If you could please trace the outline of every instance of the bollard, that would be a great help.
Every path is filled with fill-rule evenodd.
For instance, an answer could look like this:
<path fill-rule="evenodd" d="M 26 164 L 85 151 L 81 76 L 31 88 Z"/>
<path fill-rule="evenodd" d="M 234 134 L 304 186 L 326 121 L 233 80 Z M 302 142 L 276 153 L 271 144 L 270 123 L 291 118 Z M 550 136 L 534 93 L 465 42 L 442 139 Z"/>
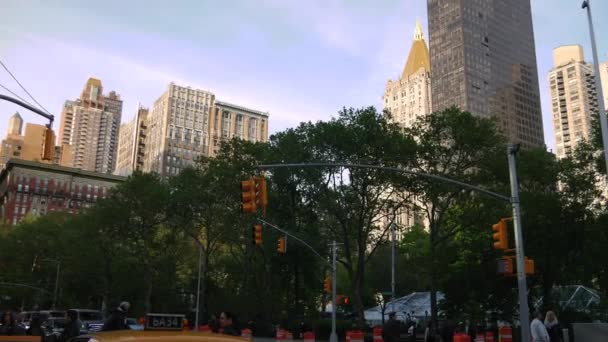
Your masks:
<path fill-rule="evenodd" d="M 485 335 L 485 342 L 494 342 L 494 336 L 493 332 L 486 332 Z"/>
<path fill-rule="evenodd" d="M 285 330 L 281 329 L 277 329 L 276 334 L 276 342 L 286 342 L 287 334 L 287 333 Z"/>
<path fill-rule="evenodd" d="M 313 332 L 306 332 L 303 334 L 303 338 L 304 342 L 315 342 L 315 333 Z"/>
<path fill-rule="evenodd" d="M 351 338 L 350 342 L 364 342 L 364 335 L 362 331 L 358 330 L 351 332 Z"/>
<path fill-rule="evenodd" d="M 373 330 L 373 342 L 383 342 L 382 333 L 382 327 L 375 327 Z"/>
<path fill-rule="evenodd" d="M 512 332 L 512 328 L 510 327 L 504 326 L 499 329 L 499 342 L 513 342 Z"/>
<path fill-rule="evenodd" d="M 241 331 L 241 337 L 244 338 L 249 339 L 247 340 L 252 340 L 252 330 L 247 328 L 242 330 Z"/>

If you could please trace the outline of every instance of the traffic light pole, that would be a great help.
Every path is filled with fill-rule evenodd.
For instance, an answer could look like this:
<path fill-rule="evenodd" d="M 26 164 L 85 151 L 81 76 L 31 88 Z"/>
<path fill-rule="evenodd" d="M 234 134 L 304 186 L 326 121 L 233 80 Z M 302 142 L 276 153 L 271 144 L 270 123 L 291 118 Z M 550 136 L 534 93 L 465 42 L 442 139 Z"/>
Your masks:
<path fill-rule="evenodd" d="M 511 190 L 511 202 L 513 214 L 513 218 L 515 242 L 517 274 L 519 301 L 519 310 L 522 341 L 530 341 L 530 326 L 528 300 L 526 278 L 524 258 L 524 249 L 522 228 L 518 184 L 516 164 L 516 155 L 519 149 L 519 145 L 510 144 L 507 149 Z"/>
<path fill-rule="evenodd" d="M 336 253 L 337 245 L 336 241 L 333 241 L 331 246 L 332 248 L 332 328 L 329 342 L 338 342 L 336 330 L 336 315 L 337 303 L 336 299 L 337 289 L 336 282 L 337 284 L 336 273 Z"/>

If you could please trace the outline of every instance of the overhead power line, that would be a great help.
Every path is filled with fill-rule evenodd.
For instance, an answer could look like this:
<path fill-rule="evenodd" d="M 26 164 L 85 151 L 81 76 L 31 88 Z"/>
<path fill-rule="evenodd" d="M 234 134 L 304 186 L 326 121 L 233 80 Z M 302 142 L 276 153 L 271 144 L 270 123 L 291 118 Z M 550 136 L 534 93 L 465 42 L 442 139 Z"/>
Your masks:
<path fill-rule="evenodd" d="M 2 84 L 0 84 L 0 87 L 4 89 L 20 100 L 33 107 L 34 107 L 31 103 L 24 99 L 7 87 Z"/>
<path fill-rule="evenodd" d="M 38 106 L 48 114 L 51 115 L 51 113 L 34 98 L 29 92 L 19 81 L 14 75 L 2 61 L 3 60 L 0 60 L 0 64 L 8 73 L 21 88 Z"/>

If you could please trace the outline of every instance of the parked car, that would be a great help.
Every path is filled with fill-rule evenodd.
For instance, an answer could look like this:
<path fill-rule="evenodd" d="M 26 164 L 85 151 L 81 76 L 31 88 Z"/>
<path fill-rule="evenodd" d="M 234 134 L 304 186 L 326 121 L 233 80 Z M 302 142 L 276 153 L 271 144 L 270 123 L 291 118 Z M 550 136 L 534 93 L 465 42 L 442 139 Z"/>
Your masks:
<path fill-rule="evenodd" d="M 103 315 L 100 310 L 80 309 L 71 309 L 68 311 L 75 311 L 77 314 L 77 318 L 82 322 L 84 329 L 89 332 L 97 332 L 101 331 L 104 323 L 104 319 Z"/>
<path fill-rule="evenodd" d="M 42 326 L 45 333 L 45 342 L 54 342 L 58 341 L 61 334 L 64 330 L 66 325 L 68 322 L 67 318 L 59 318 L 55 317 L 53 318 L 49 318 L 45 321 L 44 321 Z M 84 334 L 88 333 L 83 324 L 80 330 L 80 334 Z"/>
<path fill-rule="evenodd" d="M 127 318 L 127 323 L 128 327 L 132 330 L 144 330 L 144 325 L 139 322 L 136 318 Z"/>

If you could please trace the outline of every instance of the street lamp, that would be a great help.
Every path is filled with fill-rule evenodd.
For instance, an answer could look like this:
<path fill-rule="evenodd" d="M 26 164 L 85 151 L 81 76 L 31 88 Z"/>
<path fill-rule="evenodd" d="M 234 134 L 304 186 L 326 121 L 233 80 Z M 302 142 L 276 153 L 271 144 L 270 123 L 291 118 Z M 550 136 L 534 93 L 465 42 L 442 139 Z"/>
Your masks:
<path fill-rule="evenodd" d="M 590 0 L 584 0 L 582 4 L 582 8 L 587 10 L 588 21 L 592 48 L 596 90 L 599 110 L 600 123 L 606 169 L 608 173 L 608 124 L 606 116 L 605 107 L 602 89 L 600 77 L 600 70 L 593 23 L 592 18 Z"/>

